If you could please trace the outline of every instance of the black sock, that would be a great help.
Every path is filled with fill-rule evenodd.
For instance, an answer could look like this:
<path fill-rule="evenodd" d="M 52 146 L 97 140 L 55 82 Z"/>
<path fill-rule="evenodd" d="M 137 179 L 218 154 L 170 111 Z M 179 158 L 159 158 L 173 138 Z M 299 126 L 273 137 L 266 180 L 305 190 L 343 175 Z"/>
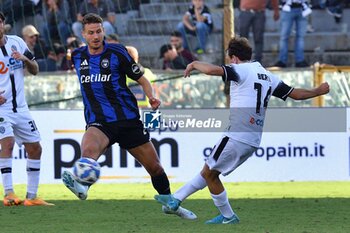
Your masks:
<path fill-rule="evenodd" d="M 165 172 L 164 171 L 161 175 L 152 177 L 151 178 L 153 186 L 157 191 L 160 194 L 169 194 L 171 193 L 170 188 L 170 184 L 167 176 Z"/>

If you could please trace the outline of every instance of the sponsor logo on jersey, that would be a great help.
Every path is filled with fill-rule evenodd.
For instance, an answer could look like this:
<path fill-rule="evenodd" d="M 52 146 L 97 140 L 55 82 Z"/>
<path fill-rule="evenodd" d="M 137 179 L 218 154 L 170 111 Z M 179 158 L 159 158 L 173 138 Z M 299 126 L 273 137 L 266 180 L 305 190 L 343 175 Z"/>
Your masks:
<path fill-rule="evenodd" d="M 0 61 L 0 74 L 6 74 L 9 70 L 14 71 L 14 70 L 23 68 L 23 66 L 22 61 L 14 59 L 15 58 L 11 58 L 8 60 L 9 64 L 7 66 L 4 62 Z"/>
<path fill-rule="evenodd" d="M 89 69 L 89 65 L 87 60 L 85 58 L 81 63 L 79 69 L 80 70 L 84 70 Z"/>
<path fill-rule="evenodd" d="M 5 127 L 1 126 L 0 129 L 0 133 L 3 134 L 5 133 Z"/>
<path fill-rule="evenodd" d="M 103 68 L 107 68 L 109 65 L 109 60 L 108 59 L 104 59 L 101 61 L 101 65 Z"/>
<path fill-rule="evenodd" d="M 14 59 L 15 58 L 10 58 L 9 60 L 9 64 L 10 68 L 13 72 L 13 70 L 24 68 L 23 67 L 22 61 Z"/>
<path fill-rule="evenodd" d="M 0 74 L 4 74 L 7 73 L 9 69 L 8 68 L 5 64 L 4 62 L 0 61 Z"/>
<path fill-rule="evenodd" d="M 88 64 L 87 60 L 85 59 L 81 64 L 81 66 L 87 66 Z"/>
<path fill-rule="evenodd" d="M 106 82 L 110 81 L 111 74 L 92 74 L 90 75 L 81 75 L 80 78 L 81 83 L 85 83 L 100 82 Z"/>
<path fill-rule="evenodd" d="M 264 120 L 258 119 L 253 118 L 255 117 L 251 117 L 249 121 L 250 123 L 250 124 L 254 125 L 254 124 L 262 127 L 264 124 Z"/>

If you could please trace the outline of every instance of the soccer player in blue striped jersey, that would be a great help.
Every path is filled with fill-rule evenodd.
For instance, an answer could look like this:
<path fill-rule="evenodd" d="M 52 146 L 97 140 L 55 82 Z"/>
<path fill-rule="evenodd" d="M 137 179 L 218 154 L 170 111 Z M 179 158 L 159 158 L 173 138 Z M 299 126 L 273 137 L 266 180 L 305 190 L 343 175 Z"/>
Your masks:
<path fill-rule="evenodd" d="M 154 110 L 158 108 L 161 101 L 153 96 L 153 90 L 151 84 L 143 75 L 143 68 L 133 60 L 123 45 L 119 44 L 109 44 L 104 41 L 104 30 L 102 25 L 103 21 L 101 17 L 95 14 L 90 13 L 85 15 L 82 22 L 83 26 L 82 34 L 86 41 L 87 45 L 73 51 L 72 55 L 72 59 L 80 84 L 83 99 L 86 124 L 86 131 L 83 137 L 81 146 L 82 150 L 82 157 L 98 160 L 101 154 L 109 147 L 115 143 L 119 143 L 120 147 L 124 148 L 140 162 L 150 175 L 153 186 L 159 194 L 170 195 L 170 187 L 168 178 L 161 165 L 156 151 L 150 139 L 149 132 L 143 128 L 143 124 L 140 120 L 139 110 L 136 99 L 126 84 L 126 75 L 140 84 L 149 100 L 151 106 Z M 79 198 L 83 200 L 87 198 L 87 194 L 89 187 L 78 182 L 70 172 L 64 171 L 62 179 L 65 185 Z M 181 217 L 190 219 L 196 217 L 193 213 L 183 208 L 179 211 L 174 212 L 165 210 L 164 212 L 177 214 Z"/>

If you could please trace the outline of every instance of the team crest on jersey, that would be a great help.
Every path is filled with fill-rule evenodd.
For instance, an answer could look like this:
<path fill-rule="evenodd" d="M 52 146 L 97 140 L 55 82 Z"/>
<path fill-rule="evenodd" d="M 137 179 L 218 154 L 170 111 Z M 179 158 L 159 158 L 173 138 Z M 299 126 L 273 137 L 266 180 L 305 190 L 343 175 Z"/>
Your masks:
<path fill-rule="evenodd" d="M 5 133 L 5 127 L 1 126 L 0 129 L 0 133 L 3 134 Z"/>
<path fill-rule="evenodd" d="M 138 64 L 133 64 L 132 66 L 132 70 L 134 74 L 138 74 L 142 71 L 141 70 Z"/>
<path fill-rule="evenodd" d="M 104 59 L 101 61 L 101 65 L 103 68 L 107 68 L 109 65 L 109 60 L 108 59 Z"/>
<path fill-rule="evenodd" d="M 11 48 L 13 51 L 17 51 L 17 47 L 14 45 L 12 45 Z"/>

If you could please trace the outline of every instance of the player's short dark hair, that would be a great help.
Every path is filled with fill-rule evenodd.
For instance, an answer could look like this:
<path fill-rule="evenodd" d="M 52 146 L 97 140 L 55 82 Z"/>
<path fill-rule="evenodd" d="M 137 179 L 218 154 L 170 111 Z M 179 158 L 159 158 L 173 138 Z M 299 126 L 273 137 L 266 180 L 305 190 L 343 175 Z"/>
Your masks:
<path fill-rule="evenodd" d="M 176 30 L 174 31 L 170 34 L 170 36 L 177 37 L 181 38 L 182 36 L 181 32 L 180 32 Z"/>
<path fill-rule="evenodd" d="M 231 59 L 232 56 L 236 56 L 237 57 L 242 61 L 244 61 L 251 60 L 252 54 L 252 49 L 247 38 L 243 37 L 233 37 L 229 42 L 229 44 L 227 50 L 228 55 Z"/>
<path fill-rule="evenodd" d="M 83 18 L 82 22 L 83 28 L 83 30 L 86 24 L 91 24 L 98 23 L 103 24 L 103 19 L 98 15 L 93 13 L 90 13 L 86 14 Z"/>

